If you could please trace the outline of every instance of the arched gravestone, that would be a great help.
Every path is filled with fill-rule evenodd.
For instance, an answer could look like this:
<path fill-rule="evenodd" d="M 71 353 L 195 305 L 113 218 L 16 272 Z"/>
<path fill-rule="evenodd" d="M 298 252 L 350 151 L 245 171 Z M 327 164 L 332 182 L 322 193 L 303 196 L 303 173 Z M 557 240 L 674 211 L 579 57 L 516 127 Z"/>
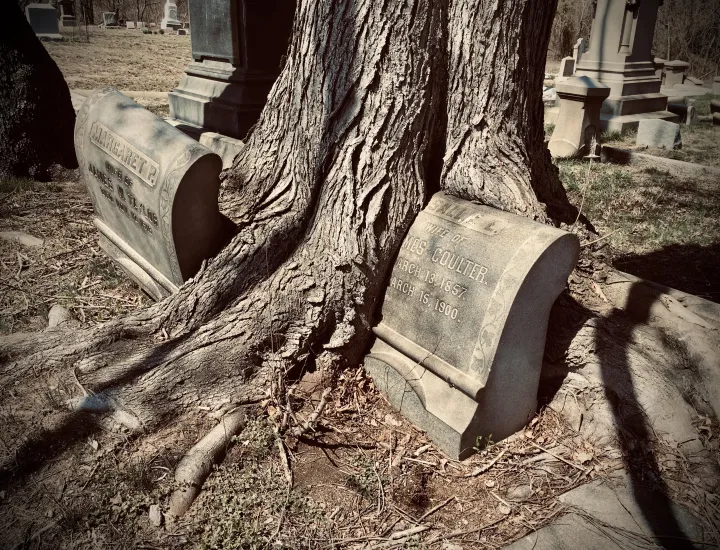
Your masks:
<path fill-rule="evenodd" d="M 219 176 L 223 162 L 218 156 L 115 90 L 107 89 L 95 92 L 85 101 L 78 114 L 75 129 L 75 146 L 79 164 L 94 206 L 95 224 L 101 233 L 100 244 L 104 251 L 153 298 L 159 299 L 173 292 L 197 272 L 203 261 L 215 255 L 232 234 L 234 225 L 218 211 Z"/>
<path fill-rule="evenodd" d="M 579 254 L 579 242 L 575 235 L 510 214 L 438 193 L 417 217 L 403 243 L 393 269 L 383 305 L 381 322 L 373 329 L 377 339 L 365 361 L 366 370 L 397 409 L 432 438 L 448 455 L 463 458 L 471 454 L 479 436 L 497 441 L 522 428 L 534 413 L 549 313 L 556 298 L 565 286 Z"/>

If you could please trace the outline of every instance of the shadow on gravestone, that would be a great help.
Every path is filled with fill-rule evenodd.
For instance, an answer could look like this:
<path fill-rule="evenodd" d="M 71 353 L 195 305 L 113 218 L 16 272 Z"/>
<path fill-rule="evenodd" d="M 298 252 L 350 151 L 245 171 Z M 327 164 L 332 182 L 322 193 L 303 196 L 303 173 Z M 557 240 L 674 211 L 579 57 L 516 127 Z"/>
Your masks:
<path fill-rule="evenodd" d="M 218 198 L 222 161 L 218 156 L 116 90 L 104 89 L 95 92 L 86 100 L 79 112 L 76 127 L 76 149 L 81 171 L 92 200 L 96 216 L 94 221 L 100 232 L 100 244 L 104 251 L 153 298 L 158 300 L 174 292 L 200 269 L 202 262 L 213 257 L 231 237 L 235 229 L 235 225 L 218 211 Z"/>
<path fill-rule="evenodd" d="M 21 10 L 15 3 L 9 3 L 0 19 L 0 122 L 0 177 L 32 177 L 43 180 L 48 178 L 48 171 L 53 164 L 59 164 L 67 168 L 77 168 L 77 163 L 73 146 L 73 129 L 75 117 L 69 90 L 59 69 L 36 36 Z"/>

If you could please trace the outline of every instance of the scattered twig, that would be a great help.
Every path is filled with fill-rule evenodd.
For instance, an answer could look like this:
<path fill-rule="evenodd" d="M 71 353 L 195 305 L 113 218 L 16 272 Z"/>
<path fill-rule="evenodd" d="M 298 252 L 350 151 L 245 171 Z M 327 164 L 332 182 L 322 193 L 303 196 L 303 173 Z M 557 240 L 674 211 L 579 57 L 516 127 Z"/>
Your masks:
<path fill-rule="evenodd" d="M 310 415 L 305 423 L 301 426 L 296 426 L 290 433 L 295 437 L 300 437 L 313 429 L 315 424 L 321 415 L 328 402 L 328 397 L 331 391 L 331 388 L 326 388 L 322 394 L 319 402 L 314 412 Z"/>
<path fill-rule="evenodd" d="M 419 518 L 418 517 L 418 522 L 421 522 L 428 517 L 448 504 L 456 498 L 455 496 L 451 496 L 451 497 L 447 499 L 443 502 L 437 505 L 426 512 Z"/>
<path fill-rule="evenodd" d="M 565 463 L 575 468 L 584 474 L 586 473 L 586 469 L 566 459 L 559 455 L 552 452 L 532 441 L 527 441 L 532 445 L 544 452 Z"/>
<path fill-rule="evenodd" d="M 478 468 L 470 473 L 465 475 L 464 477 L 475 477 L 484 473 L 491 469 L 503 456 L 507 452 L 507 448 L 504 448 L 497 456 L 486 465 Z"/>

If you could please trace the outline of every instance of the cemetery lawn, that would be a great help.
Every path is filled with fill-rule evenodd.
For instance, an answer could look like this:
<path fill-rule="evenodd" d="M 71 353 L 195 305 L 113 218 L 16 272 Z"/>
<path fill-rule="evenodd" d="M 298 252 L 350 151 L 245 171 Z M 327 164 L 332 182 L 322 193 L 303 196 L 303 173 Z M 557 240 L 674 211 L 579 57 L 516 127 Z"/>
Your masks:
<path fill-rule="evenodd" d="M 191 58 L 190 36 L 144 34 L 139 30 L 122 29 L 108 30 L 95 28 L 90 29 L 90 42 L 84 42 L 84 35 L 74 35 L 71 29 L 61 29 L 65 41 L 59 42 L 43 41 L 44 45 L 60 68 L 71 90 L 89 90 L 109 86 L 122 90 L 168 92 L 177 86 Z"/>
<path fill-rule="evenodd" d="M 720 298 L 720 280 L 716 274 L 720 263 L 720 227 L 717 222 L 720 217 L 720 182 L 717 174 L 708 173 L 702 178 L 656 168 L 650 163 L 636 166 L 623 166 L 562 160 L 557 162 L 562 180 L 571 197 L 571 202 L 577 206 L 582 205 L 582 212 L 592 223 L 601 236 L 613 265 L 617 268 L 643 278 L 718 302 Z"/>
<path fill-rule="evenodd" d="M 602 141 L 603 145 L 632 150 L 682 161 L 717 167 L 720 167 L 720 126 L 715 126 L 709 121 L 701 121 L 693 126 L 681 125 L 682 148 L 678 150 L 671 150 L 658 148 L 640 147 L 635 146 L 636 132 L 604 134 Z M 720 99 L 720 96 L 709 95 L 694 97 L 694 104 L 698 116 L 706 116 L 710 114 L 710 100 L 715 99 Z"/>

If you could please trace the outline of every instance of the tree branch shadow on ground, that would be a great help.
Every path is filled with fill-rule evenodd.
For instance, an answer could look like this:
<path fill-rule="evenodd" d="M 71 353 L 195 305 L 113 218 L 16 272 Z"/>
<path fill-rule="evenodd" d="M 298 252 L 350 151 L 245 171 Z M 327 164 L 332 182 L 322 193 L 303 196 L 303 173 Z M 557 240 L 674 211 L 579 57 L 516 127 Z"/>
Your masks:
<path fill-rule="evenodd" d="M 720 278 L 716 275 L 720 268 L 720 241 L 707 246 L 689 243 L 669 245 L 647 254 L 623 254 L 616 257 L 613 262 L 614 267 L 638 277 L 716 302 L 720 302 Z"/>
<path fill-rule="evenodd" d="M 612 411 L 618 443 L 629 482 L 629 490 L 658 545 L 664 548 L 683 549 L 694 548 L 680 524 L 673 509 L 668 487 L 662 477 L 660 467 L 653 450 L 654 432 L 638 399 L 637 390 L 630 366 L 629 349 L 634 340 L 633 331 L 638 326 L 648 321 L 650 308 L 662 296 L 662 290 L 637 282 L 630 293 L 627 308 L 633 311 L 632 319 L 624 310 L 614 309 L 607 317 L 600 317 L 584 307 L 564 292 L 553 307 L 543 370 L 550 371 L 549 376 L 541 381 L 538 399 L 541 407 L 551 402 L 569 372 L 575 370 L 563 362 L 572 341 L 588 320 L 597 318 L 594 346 L 600 366 L 604 392 Z M 560 377 L 556 370 L 561 363 L 564 370 Z M 623 397 L 613 387 L 622 388 Z"/>

